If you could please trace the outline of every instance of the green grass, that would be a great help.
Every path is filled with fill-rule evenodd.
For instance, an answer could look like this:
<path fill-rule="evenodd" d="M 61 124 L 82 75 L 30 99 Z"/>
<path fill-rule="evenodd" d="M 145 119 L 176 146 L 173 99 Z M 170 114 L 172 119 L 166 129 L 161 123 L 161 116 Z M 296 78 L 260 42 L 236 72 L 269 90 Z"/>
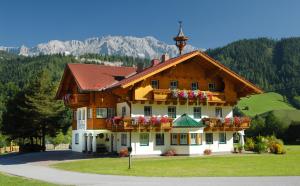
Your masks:
<path fill-rule="evenodd" d="M 283 123 L 285 127 L 288 127 L 292 121 L 300 121 L 300 110 L 273 110 L 275 111 L 271 111 L 274 115 L 277 118 Z M 263 116 L 267 114 L 267 113 L 263 114 L 261 115 Z"/>
<path fill-rule="evenodd" d="M 0 185 L 3 186 L 57 186 L 54 184 L 52 184 L 35 180 L 23 178 L 22 177 L 18 177 L 4 174 L 5 173 L 0 173 Z"/>
<path fill-rule="evenodd" d="M 249 97 L 243 98 L 239 101 L 238 106 L 245 114 L 249 116 L 253 116 L 261 114 L 269 111 L 276 110 L 295 110 L 295 108 L 283 100 L 283 99 L 282 95 L 273 92 L 269 92 L 269 93 L 260 94 L 251 96 Z M 249 109 L 247 110 L 244 109 L 247 105 Z"/>
<path fill-rule="evenodd" d="M 287 146 L 287 155 L 261 154 L 256 154 L 213 156 L 189 157 L 172 157 L 150 158 L 133 158 L 132 170 L 128 170 L 128 158 L 101 158 L 61 163 L 52 165 L 53 167 L 65 170 L 82 172 L 87 173 L 107 174 L 114 175 L 148 176 L 159 176 L 163 177 L 168 176 L 184 177 L 197 176 L 293 176 L 300 175 L 300 146 Z"/>

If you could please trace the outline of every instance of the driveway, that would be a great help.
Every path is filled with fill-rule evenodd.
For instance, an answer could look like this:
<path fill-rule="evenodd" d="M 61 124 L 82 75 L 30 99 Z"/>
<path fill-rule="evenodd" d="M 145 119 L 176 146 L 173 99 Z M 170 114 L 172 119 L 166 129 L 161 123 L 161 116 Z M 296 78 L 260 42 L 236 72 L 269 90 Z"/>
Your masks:
<path fill-rule="evenodd" d="M 64 161 L 69 161 L 83 159 L 93 158 L 93 157 L 79 153 L 68 151 L 48 151 L 50 152 L 38 153 L 34 153 L 19 155 L 0 156 L 0 172 L 4 172 L 15 175 L 59 184 L 70 185 L 86 185 L 92 186 L 96 185 L 115 186 L 141 186 L 139 185 L 148 186 L 156 185 L 171 186 L 181 186 L 185 185 L 190 186 L 196 185 L 207 186 L 217 185 L 224 186 L 275 186 L 300 186 L 300 176 L 292 177 L 193 177 L 189 178 L 153 177 L 141 177 L 119 176 L 102 175 L 81 173 L 59 170 L 46 166 L 49 164 Z"/>

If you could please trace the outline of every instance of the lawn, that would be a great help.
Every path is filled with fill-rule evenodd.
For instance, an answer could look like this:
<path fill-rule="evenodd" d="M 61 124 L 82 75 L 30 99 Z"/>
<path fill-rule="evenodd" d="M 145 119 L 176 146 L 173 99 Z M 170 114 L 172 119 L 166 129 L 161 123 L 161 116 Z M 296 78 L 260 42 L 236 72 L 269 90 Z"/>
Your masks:
<path fill-rule="evenodd" d="M 127 158 L 98 158 L 90 160 L 85 160 L 61 163 L 52 165 L 55 168 L 73 171 L 88 173 L 119 175 L 144 176 L 159 176 L 163 177 L 170 176 L 182 177 L 199 176 L 296 176 L 300 176 L 300 146 L 287 146 L 287 154 L 283 155 L 265 154 L 252 154 L 213 156 L 189 157 L 170 157 L 148 158 L 133 158 L 132 170 L 128 170 L 127 166 L 128 160 Z"/>
<path fill-rule="evenodd" d="M 35 180 L 23 178 L 21 177 L 12 176 L 1 173 L 0 174 L 0 185 L 3 186 L 57 186 L 54 184 L 52 184 Z"/>
<path fill-rule="evenodd" d="M 295 110 L 295 108 L 286 102 L 284 101 L 283 96 L 277 93 L 273 92 L 269 92 L 269 93 L 260 94 L 251 96 L 249 97 L 243 98 L 239 101 L 237 106 L 247 115 L 249 116 L 253 116 L 261 114 L 269 111 L 276 110 Z M 245 110 L 245 107 L 248 107 L 248 110 Z"/>

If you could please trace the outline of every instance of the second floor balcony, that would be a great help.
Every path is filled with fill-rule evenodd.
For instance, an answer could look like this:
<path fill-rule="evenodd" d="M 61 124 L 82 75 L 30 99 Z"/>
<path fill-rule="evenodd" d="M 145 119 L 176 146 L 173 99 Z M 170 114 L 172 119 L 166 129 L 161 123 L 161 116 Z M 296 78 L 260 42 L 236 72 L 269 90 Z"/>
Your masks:
<path fill-rule="evenodd" d="M 235 131 L 242 130 L 246 129 L 250 127 L 251 119 L 248 117 L 234 117 L 232 118 L 203 118 L 202 120 L 203 124 L 207 127 L 205 129 L 206 131 L 211 130 L 231 130 Z"/>
<path fill-rule="evenodd" d="M 197 90 L 182 90 L 176 89 L 172 90 L 168 89 L 154 89 L 153 92 L 153 97 L 154 101 L 170 101 L 179 100 L 179 101 L 183 100 L 187 100 L 196 102 L 200 102 L 209 103 L 207 102 L 214 103 L 225 103 L 225 94 L 222 92 L 203 91 Z"/>
<path fill-rule="evenodd" d="M 84 106 L 88 105 L 89 101 L 89 95 L 87 94 L 66 94 L 63 98 L 65 105 L 77 107 Z"/>

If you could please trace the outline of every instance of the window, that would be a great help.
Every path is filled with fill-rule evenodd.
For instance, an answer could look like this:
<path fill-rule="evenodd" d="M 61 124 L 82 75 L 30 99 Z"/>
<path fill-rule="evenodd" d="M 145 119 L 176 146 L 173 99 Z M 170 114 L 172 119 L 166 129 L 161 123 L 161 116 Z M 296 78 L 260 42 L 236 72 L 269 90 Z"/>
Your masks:
<path fill-rule="evenodd" d="M 222 108 L 218 107 L 215 109 L 215 116 L 221 118 L 222 116 Z"/>
<path fill-rule="evenodd" d="M 220 133 L 219 134 L 219 144 L 226 144 L 226 133 L 224 132 Z"/>
<path fill-rule="evenodd" d="M 187 145 L 188 143 L 188 134 L 186 133 L 181 133 L 180 136 L 180 145 Z"/>
<path fill-rule="evenodd" d="M 140 136 L 140 146 L 149 146 L 149 134 L 147 133 L 141 133 Z"/>
<path fill-rule="evenodd" d="M 93 118 L 93 109 L 91 108 L 89 108 L 87 114 L 89 119 Z"/>
<path fill-rule="evenodd" d="M 107 108 L 107 117 L 109 118 L 113 118 L 115 115 L 114 108 Z"/>
<path fill-rule="evenodd" d="M 196 145 L 197 143 L 197 133 L 191 133 L 190 136 L 191 137 L 190 140 L 191 138 L 190 144 L 192 145 Z"/>
<path fill-rule="evenodd" d="M 202 134 L 200 133 L 198 133 L 198 144 L 201 145 L 202 145 Z"/>
<path fill-rule="evenodd" d="M 193 82 L 191 85 L 191 89 L 194 90 L 198 90 L 199 89 L 198 84 L 198 82 Z"/>
<path fill-rule="evenodd" d="M 164 134 L 162 133 L 157 133 L 156 136 L 156 146 L 160 146 L 164 145 Z"/>
<path fill-rule="evenodd" d="M 235 132 L 234 134 L 233 132 L 233 143 L 239 143 L 240 139 L 240 138 L 239 134 Z"/>
<path fill-rule="evenodd" d="M 178 87 L 178 82 L 176 79 L 175 81 L 171 81 L 170 84 L 170 89 L 177 89 Z"/>
<path fill-rule="evenodd" d="M 85 120 L 86 115 L 85 117 L 85 111 L 87 110 L 83 109 L 82 109 L 81 113 L 82 113 L 81 119 L 84 120 Z"/>
<path fill-rule="evenodd" d="M 144 116 L 152 116 L 152 107 L 150 106 L 144 106 Z"/>
<path fill-rule="evenodd" d="M 121 146 L 127 146 L 127 134 L 126 133 L 122 133 L 121 136 Z"/>
<path fill-rule="evenodd" d="M 172 118 L 176 118 L 176 107 L 174 106 L 169 106 L 168 109 L 168 117 Z"/>
<path fill-rule="evenodd" d="M 77 132 L 75 135 L 75 144 L 79 144 L 79 134 Z"/>
<path fill-rule="evenodd" d="M 81 109 L 78 109 L 77 113 L 78 115 L 77 114 L 78 120 L 81 120 Z"/>
<path fill-rule="evenodd" d="M 159 89 L 159 81 L 157 80 L 151 80 L 151 85 L 153 89 Z"/>
<path fill-rule="evenodd" d="M 75 111 L 77 110 L 73 111 L 73 120 L 77 120 L 77 111 Z"/>
<path fill-rule="evenodd" d="M 122 113 L 122 117 L 126 116 L 126 107 L 124 105 L 122 108 L 122 112 L 121 115 Z"/>
<path fill-rule="evenodd" d="M 209 91 L 215 91 L 216 89 L 215 83 L 209 83 L 208 86 Z"/>
<path fill-rule="evenodd" d="M 171 133 L 171 145 L 178 145 L 178 137 L 177 133 Z"/>
<path fill-rule="evenodd" d="M 201 117 L 201 107 L 194 107 L 193 110 L 195 120 L 196 119 L 200 119 Z"/>
<path fill-rule="evenodd" d="M 206 144 L 213 144 L 213 133 L 206 133 L 205 136 L 206 140 Z"/>
<path fill-rule="evenodd" d="M 96 118 L 107 118 L 107 108 L 97 108 L 96 111 Z"/>

